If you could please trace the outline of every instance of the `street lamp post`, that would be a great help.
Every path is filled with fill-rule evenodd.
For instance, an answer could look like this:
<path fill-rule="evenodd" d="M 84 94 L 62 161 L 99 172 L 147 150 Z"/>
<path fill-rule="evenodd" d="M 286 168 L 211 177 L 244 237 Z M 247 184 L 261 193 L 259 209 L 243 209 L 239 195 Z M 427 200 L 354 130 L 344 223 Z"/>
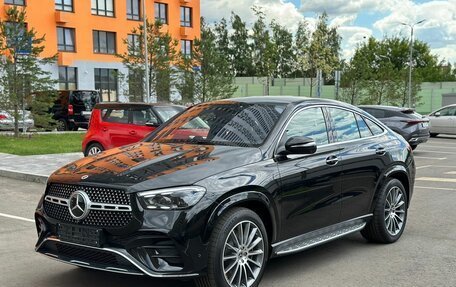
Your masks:
<path fill-rule="evenodd" d="M 145 65 L 144 63 L 145 75 L 145 92 L 146 94 L 144 100 L 146 103 L 150 103 L 151 101 L 150 97 L 149 68 L 148 50 L 147 33 L 147 21 L 146 4 L 146 0 L 142 0 L 143 12 L 143 31 L 144 53 L 144 57 Z"/>
<path fill-rule="evenodd" d="M 403 25 L 410 27 L 411 32 L 410 39 L 410 44 L 409 63 L 409 70 L 408 89 L 408 107 L 412 109 L 412 80 L 413 60 L 413 54 L 414 34 L 414 26 L 422 23 L 426 20 L 424 19 L 413 24 L 403 23 L 400 24 Z"/>

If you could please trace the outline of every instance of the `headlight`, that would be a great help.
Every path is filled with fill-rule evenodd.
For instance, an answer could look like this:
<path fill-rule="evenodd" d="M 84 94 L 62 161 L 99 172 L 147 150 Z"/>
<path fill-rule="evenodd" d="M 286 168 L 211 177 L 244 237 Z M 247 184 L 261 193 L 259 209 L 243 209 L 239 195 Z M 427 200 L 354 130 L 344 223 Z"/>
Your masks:
<path fill-rule="evenodd" d="M 206 192 L 205 188 L 198 186 L 189 186 L 187 187 L 179 187 L 148 191 L 138 193 L 138 197 L 143 207 L 147 209 L 175 210 L 181 209 L 185 209 L 195 205 L 199 202 Z"/>

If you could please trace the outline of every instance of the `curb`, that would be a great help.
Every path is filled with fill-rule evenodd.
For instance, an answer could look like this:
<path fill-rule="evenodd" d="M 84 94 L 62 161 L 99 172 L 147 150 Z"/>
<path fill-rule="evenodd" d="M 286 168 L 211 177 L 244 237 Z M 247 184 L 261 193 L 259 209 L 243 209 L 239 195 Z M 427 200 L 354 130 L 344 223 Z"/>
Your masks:
<path fill-rule="evenodd" d="M 14 171 L 12 170 L 0 169 L 0 176 L 3 177 L 19 180 L 24 181 L 38 183 L 44 184 L 47 182 L 48 176 L 44 175 L 34 174 L 30 174 Z"/>

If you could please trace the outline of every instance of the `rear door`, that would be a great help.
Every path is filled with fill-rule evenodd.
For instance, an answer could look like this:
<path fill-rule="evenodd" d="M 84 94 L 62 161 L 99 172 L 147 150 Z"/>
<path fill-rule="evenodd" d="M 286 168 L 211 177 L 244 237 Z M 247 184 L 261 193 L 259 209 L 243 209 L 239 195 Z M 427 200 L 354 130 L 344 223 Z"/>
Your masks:
<path fill-rule="evenodd" d="M 108 149 L 125 145 L 131 143 L 131 136 L 129 133 L 130 129 L 129 118 L 129 108 L 125 107 L 119 106 L 120 107 L 108 108 L 102 111 L 101 131 L 104 135 L 105 138 L 109 139 L 109 144 L 106 148 Z"/>
<path fill-rule="evenodd" d="M 358 114 L 346 109 L 332 107 L 327 109 L 331 119 L 332 130 L 334 145 L 339 149 L 338 158 L 342 169 L 341 184 L 341 215 L 340 220 L 345 221 L 369 214 L 369 204 L 384 165 L 384 157 L 386 157 L 387 143 L 382 143 L 382 135 L 384 131 L 377 125 L 370 121 L 369 123 L 374 124 L 376 128 L 370 129 L 363 117 Z M 374 140 L 374 136 L 380 138 Z"/>
<path fill-rule="evenodd" d="M 431 124 L 431 132 L 434 133 L 439 133 L 456 134 L 456 107 L 448 107 L 440 110 L 430 116 Z M 440 113 L 440 115 L 436 116 L 437 113 Z"/>
<path fill-rule="evenodd" d="M 302 136 L 314 139 L 317 144 L 317 153 L 309 155 L 288 155 L 285 159 L 278 161 L 278 165 L 282 185 L 279 197 L 282 216 L 282 238 L 290 238 L 340 222 L 339 218 L 341 205 L 339 200 L 342 168 L 338 163 L 337 148 L 329 144 L 328 134 L 325 117 L 322 108 L 316 107 L 303 109 L 294 114 L 286 128 L 280 142 L 282 146 L 288 138 L 295 136 Z"/>

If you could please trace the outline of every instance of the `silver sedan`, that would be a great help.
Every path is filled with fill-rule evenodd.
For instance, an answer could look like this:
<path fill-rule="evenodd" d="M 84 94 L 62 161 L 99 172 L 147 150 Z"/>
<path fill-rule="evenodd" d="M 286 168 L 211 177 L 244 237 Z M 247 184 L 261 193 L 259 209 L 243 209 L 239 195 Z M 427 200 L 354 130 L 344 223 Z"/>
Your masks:
<path fill-rule="evenodd" d="M 430 129 L 431 137 L 435 137 L 439 134 L 456 134 L 456 104 L 446 106 L 432 113 L 428 116 L 430 120 L 430 125 L 431 125 Z"/>
<path fill-rule="evenodd" d="M 9 112 L 0 110 L 0 130 L 6 131 L 10 130 L 14 130 L 14 116 Z M 34 127 L 34 121 L 30 116 L 30 112 L 26 111 L 25 114 L 25 118 L 22 117 L 22 112 L 20 112 L 18 125 L 21 130 L 25 128 L 25 129 L 29 129 Z"/>

